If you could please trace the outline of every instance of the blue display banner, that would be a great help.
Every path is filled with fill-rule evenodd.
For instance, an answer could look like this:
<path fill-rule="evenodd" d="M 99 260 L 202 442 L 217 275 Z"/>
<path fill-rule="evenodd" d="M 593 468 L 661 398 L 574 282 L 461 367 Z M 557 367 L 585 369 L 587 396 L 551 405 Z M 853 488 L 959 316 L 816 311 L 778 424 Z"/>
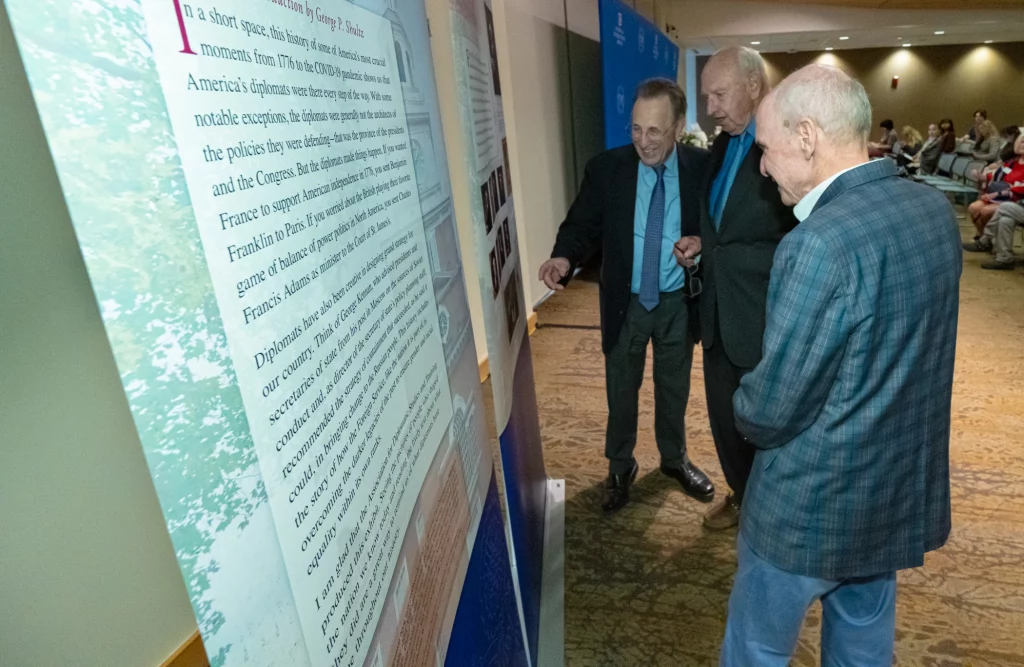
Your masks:
<path fill-rule="evenodd" d="M 605 127 L 605 148 L 612 148 L 631 143 L 630 123 L 634 91 L 639 83 L 649 78 L 662 77 L 677 80 L 679 61 L 679 48 L 652 23 L 620 0 L 600 0 L 600 28 L 602 55 L 602 71 Z"/>
<path fill-rule="evenodd" d="M 456 615 L 444 663 L 445 667 L 457 667 L 493 665 L 524 667 L 529 664 L 521 633 L 509 631 L 511 627 L 518 630 L 519 622 L 513 579 L 508 569 L 508 557 L 503 520 L 496 481 L 492 476 Z"/>

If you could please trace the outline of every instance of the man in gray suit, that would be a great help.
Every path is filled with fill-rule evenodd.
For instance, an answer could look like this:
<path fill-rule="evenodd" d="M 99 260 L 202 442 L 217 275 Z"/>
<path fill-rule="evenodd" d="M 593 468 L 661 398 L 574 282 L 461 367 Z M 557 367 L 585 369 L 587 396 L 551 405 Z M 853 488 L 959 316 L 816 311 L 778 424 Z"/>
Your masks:
<path fill-rule="evenodd" d="M 733 401 L 738 429 L 758 449 L 744 502 L 737 547 L 739 564 L 731 599 L 721 663 L 725 666 L 785 666 L 793 652 L 806 611 L 815 600 L 822 600 L 822 665 L 892 666 L 894 645 L 896 570 L 922 566 L 925 552 L 942 547 L 950 532 L 949 438 L 961 257 L 959 229 L 952 208 L 939 191 L 898 178 L 892 161 L 867 162 L 871 109 L 863 86 L 837 69 L 813 64 L 789 76 L 763 103 L 757 118 L 757 142 L 763 148 L 762 170 L 772 177 L 801 224 L 780 242 L 770 277 L 763 359 L 742 381 Z"/>

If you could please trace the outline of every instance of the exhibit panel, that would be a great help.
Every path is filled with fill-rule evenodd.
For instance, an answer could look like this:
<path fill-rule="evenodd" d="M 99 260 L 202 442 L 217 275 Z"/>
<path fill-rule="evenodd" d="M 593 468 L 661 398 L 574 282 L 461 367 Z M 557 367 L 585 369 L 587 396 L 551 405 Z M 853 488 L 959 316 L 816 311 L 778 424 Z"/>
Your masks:
<path fill-rule="evenodd" d="M 216 5 L 170 0 L 115 2 L 9 0 L 6 4 L 109 339 L 211 665 L 415 665 L 444 663 L 461 601 L 487 594 L 508 607 L 491 630 L 522 650 L 509 561 L 492 557 L 506 550 L 480 391 L 422 3 L 415 0 L 349 3 L 220 0 Z"/>

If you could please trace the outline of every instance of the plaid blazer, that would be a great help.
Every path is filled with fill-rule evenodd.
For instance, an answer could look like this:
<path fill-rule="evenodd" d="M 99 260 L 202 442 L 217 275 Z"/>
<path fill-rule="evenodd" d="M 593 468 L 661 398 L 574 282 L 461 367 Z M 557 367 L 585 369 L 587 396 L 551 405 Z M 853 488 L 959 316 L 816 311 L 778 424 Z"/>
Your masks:
<path fill-rule="evenodd" d="M 734 398 L 737 427 L 758 449 L 743 503 L 741 531 L 754 552 L 785 571 L 830 580 L 867 576 L 923 565 L 924 553 L 944 545 L 950 530 L 949 447 L 951 402 L 962 256 L 960 235 L 953 210 L 941 192 L 897 177 L 892 161 L 872 162 L 843 174 L 829 186 L 808 218 L 783 239 L 777 250 L 769 286 L 763 360 L 743 381 Z"/>

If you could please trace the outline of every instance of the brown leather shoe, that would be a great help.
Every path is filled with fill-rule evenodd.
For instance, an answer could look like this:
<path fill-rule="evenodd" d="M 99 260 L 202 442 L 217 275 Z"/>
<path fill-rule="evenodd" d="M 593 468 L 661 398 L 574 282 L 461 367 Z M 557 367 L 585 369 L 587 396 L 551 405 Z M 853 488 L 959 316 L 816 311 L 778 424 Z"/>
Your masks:
<path fill-rule="evenodd" d="M 705 516 L 703 520 L 703 524 L 706 529 L 713 531 L 723 531 L 735 527 L 739 524 L 740 512 L 740 506 L 736 501 L 735 497 L 730 493 L 726 498 L 715 505 Z"/>

